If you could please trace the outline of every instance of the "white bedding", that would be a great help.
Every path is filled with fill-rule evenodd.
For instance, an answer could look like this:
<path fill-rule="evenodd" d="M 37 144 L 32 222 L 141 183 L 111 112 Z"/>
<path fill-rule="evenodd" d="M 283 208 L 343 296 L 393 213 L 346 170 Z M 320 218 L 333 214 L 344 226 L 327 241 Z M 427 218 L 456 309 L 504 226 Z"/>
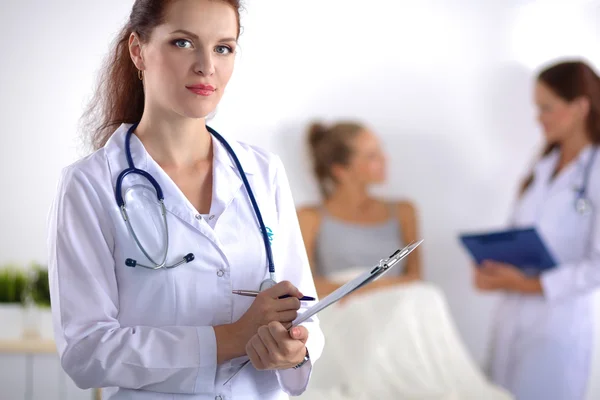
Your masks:
<path fill-rule="evenodd" d="M 442 292 L 431 284 L 415 283 L 361 295 L 341 305 L 335 305 L 319 313 L 322 328 L 326 339 L 325 349 L 313 372 L 309 388 L 300 398 L 306 400 L 361 400 L 365 399 L 424 400 L 512 400 L 511 396 L 488 382 L 468 353 L 461 340 L 453 323 Z"/>

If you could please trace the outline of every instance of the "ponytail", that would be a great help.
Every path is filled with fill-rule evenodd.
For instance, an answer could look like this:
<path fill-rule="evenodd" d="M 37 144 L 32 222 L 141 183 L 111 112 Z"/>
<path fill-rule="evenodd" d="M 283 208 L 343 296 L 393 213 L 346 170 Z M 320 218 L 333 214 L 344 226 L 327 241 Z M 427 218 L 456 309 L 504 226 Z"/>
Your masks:
<path fill-rule="evenodd" d="M 314 123 L 309 126 L 308 131 L 308 142 L 313 162 L 313 171 L 317 179 L 320 191 L 324 199 L 331 195 L 332 185 L 336 182 L 332 172 L 333 165 L 347 165 L 352 154 L 352 150 L 350 141 L 364 129 L 363 125 L 353 122 L 341 122 L 329 127 L 327 127 L 320 123 Z"/>

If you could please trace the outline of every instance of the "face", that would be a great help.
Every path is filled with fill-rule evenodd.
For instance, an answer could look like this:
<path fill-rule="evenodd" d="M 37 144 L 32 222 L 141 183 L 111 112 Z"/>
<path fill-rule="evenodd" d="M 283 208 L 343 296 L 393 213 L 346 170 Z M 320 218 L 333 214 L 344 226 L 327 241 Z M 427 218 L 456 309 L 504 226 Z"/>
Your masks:
<path fill-rule="evenodd" d="M 549 142 L 559 143 L 570 138 L 576 132 L 585 130 L 585 119 L 587 114 L 584 100 L 581 99 L 570 102 L 566 101 L 557 95 L 544 83 L 538 82 L 535 89 L 535 101 L 538 108 L 538 119 L 542 126 L 545 136 Z"/>
<path fill-rule="evenodd" d="M 156 27 L 146 43 L 140 43 L 135 33 L 130 39 L 130 53 L 137 68 L 143 71 L 144 86 L 146 101 L 151 106 L 174 112 L 187 118 L 204 118 L 216 109 L 233 72 L 238 25 L 235 10 L 225 2 L 205 0 L 176 0 L 168 6 L 163 24 Z"/>
<path fill-rule="evenodd" d="M 381 183 L 385 181 L 386 177 L 386 159 L 377 136 L 368 130 L 364 130 L 357 135 L 351 142 L 352 154 L 348 165 L 340 170 L 337 174 L 343 182 L 350 180 L 364 185 Z"/>

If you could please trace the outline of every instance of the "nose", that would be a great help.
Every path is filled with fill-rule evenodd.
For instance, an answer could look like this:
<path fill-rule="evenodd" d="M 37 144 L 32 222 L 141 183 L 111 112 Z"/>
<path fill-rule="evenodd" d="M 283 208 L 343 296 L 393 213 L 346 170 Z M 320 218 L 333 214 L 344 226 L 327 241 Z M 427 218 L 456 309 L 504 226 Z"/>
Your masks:
<path fill-rule="evenodd" d="M 194 66 L 194 73 L 205 76 L 210 76 L 214 74 L 215 70 L 215 65 L 212 52 L 206 49 L 198 49 L 197 55 Z"/>
<path fill-rule="evenodd" d="M 537 120 L 539 124 L 543 126 L 545 128 L 547 123 L 546 119 L 542 113 L 539 113 L 537 116 Z"/>

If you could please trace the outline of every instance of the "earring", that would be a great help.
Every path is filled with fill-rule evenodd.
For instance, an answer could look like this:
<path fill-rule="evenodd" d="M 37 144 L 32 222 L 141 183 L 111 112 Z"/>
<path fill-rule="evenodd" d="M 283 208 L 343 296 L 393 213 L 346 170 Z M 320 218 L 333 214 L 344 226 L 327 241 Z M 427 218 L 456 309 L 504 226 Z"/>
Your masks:
<path fill-rule="evenodd" d="M 142 82 L 143 78 L 143 72 L 142 70 L 138 70 L 138 76 L 139 80 L 141 80 Z"/>

